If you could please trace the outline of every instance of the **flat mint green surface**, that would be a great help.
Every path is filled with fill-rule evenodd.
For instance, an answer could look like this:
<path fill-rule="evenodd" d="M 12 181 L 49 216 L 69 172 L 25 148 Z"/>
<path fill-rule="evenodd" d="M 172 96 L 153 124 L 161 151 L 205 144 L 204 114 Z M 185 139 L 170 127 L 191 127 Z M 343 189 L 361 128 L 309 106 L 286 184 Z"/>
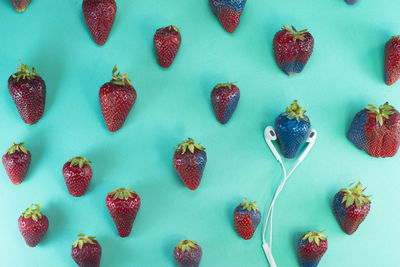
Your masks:
<path fill-rule="evenodd" d="M 296 243 L 301 233 L 311 230 L 324 230 L 329 239 L 329 249 L 319 265 L 327 267 L 347 266 L 358 267 L 397 266 L 400 208 L 398 199 L 399 181 L 399 156 L 389 159 L 375 159 L 356 149 L 345 137 L 353 116 L 373 100 L 378 104 L 388 101 L 400 109 L 400 82 L 388 88 L 383 81 L 384 44 L 393 35 L 399 34 L 400 24 L 398 17 L 399 4 L 397 0 L 375 1 L 362 0 L 355 6 L 347 6 L 343 0 L 322 0 L 248 1 L 239 26 L 233 36 L 225 32 L 211 11 L 206 0 L 153 0 L 139 1 L 119 0 L 116 19 L 107 43 L 102 48 L 95 44 L 83 19 L 80 0 L 34 0 L 23 14 L 16 13 L 8 0 L 0 0 L 0 7 L 0 80 L 2 84 L 0 95 L 0 150 L 5 152 L 12 142 L 24 141 L 32 154 L 32 164 L 26 179 L 20 186 L 12 186 L 2 166 L 0 172 L 1 245 L 0 266 L 60 267 L 75 266 L 70 254 L 71 246 L 79 233 L 96 235 L 103 249 L 102 267 L 161 267 L 176 266 L 172 254 L 175 245 L 182 239 L 195 239 L 203 248 L 202 267 L 259 267 L 268 266 L 261 247 L 261 224 L 251 241 L 242 240 L 234 231 L 232 220 L 234 207 L 245 197 L 258 201 L 264 215 L 283 173 L 263 140 L 263 129 L 296 98 L 307 110 L 313 126 L 318 132 L 317 142 L 307 158 L 290 179 L 278 200 L 274 216 L 274 232 L 273 253 L 279 267 L 298 266 Z M 47 84 L 47 101 L 44 116 L 35 126 L 23 124 L 7 90 L 7 78 L 18 68 L 18 59 L 36 68 Z M 138 94 L 137 101 L 122 130 L 112 134 L 105 127 L 98 101 L 98 91 L 101 85 L 110 80 L 114 64 L 130 75 Z M 289 78 L 280 71 L 273 58 L 272 39 L 283 23 L 309 29 L 315 39 L 314 52 L 303 73 Z M 358 231 L 351 237 L 342 232 L 331 212 L 331 202 L 334 194 L 343 187 L 358 179 L 368 186 L 367 193 L 373 195 L 371 212 Z M 200 188 L 193 192 L 187 189 L 174 171 L 172 162 L 173 148 L 186 137 L 192 137 L 207 148 L 208 161 Z M 117 187 L 128 187 L 137 191 L 143 201 L 131 235 L 124 239 L 119 237 L 105 206 L 106 193 Z M 68 194 L 61 172 L 66 159 L 82 155 L 93 161 L 94 176 L 87 193 L 82 198 L 74 198 Z M 25 245 L 17 226 L 17 218 L 32 203 L 41 203 L 43 212 L 50 220 L 50 230 L 37 248 L 30 248 Z M 241 91 L 241 99 L 231 121 L 223 127 L 215 118 L 210 103 L 210 92 L 216 83 L 236 80 Z M 179 54 L 171 68 L 164 70 L 157 64 L 152 41 L 155 30 L 170 24 L 180 27 L 183 41 Z M 294 161 L 285 160 L 287 167 L 293 166 Z"/>

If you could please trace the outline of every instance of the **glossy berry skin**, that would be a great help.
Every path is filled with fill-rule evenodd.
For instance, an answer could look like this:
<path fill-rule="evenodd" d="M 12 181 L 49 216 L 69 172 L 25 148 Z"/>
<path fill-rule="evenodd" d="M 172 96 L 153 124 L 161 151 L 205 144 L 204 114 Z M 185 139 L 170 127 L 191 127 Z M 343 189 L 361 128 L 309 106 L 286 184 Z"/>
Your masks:
<path fill-rule="evenodd" d="M 174 167 L 178 174 L 180 176 L 186 187 L 193 191 L 199 187 L 207 161 L 207 156 L 205 151 L 194 147 L 193 153 L 188 150 L 182 154 L 182 150 L 178 148 L 175 152 L 173 157 L 173 161 Z"/>
<path fill-rule="evenodd" d="M 46 233 L 49 227 L 49 222 L 48 218 L 44 215 L 40 213 L 40 217 L 37 216 L 36 218 L 32 217 L 26 218 L 24 214 L 19 217 L 18 221 L 18 225 L 20 232 L 24 239 L 27 245 L 31 247 L 36 247 L 42 239 Z M 32 208 L 33 204 L 31 207 Z"/>
<path fill-rule="evenodd" d="M 310 133 L 311 129 L 311 124 L 309 118 L 305 115 L 306 120 L 302 120 L 290 119 L 284 112 L 276 118 L 275 123 L 275 128 L 276 134 L 278 139 L 282 154 L 286 158 L 294 158 L 299 152 L 301 148 L 307 139 Z"/>
<path fill-rule="evenodd" d="M 359 1 L 357 0 L 345 0 L 346 3 L 350 5 L 353 5 L 357 3 Z"/>
<path fill-rule="evenodd" d="M 101 261 L 102 249 L 98 241 L 91 238 L 91 243 L 85 242 L 83 243 L 81 247 L 78 245 L 76 245 L 78 241 L 74 243 L 74 244 L 71 250 L 71 255 L 73 259 L 79 267 L 99 267 Z M 82 236 L 84 235 L 79 235 Z"/>
<path fill-rule="evenodd" d="M 239 24 L 240 22 L 240 18 L 243 12 L 247 0 L 209 0 L 209 4 L 211 8 L 218 18 L 224 29 L 229 33 L 233 33 Z"/>
<path fill-rule="evenodd" d="M 30 0 L 11 0 L 11 2 L 16 11 L 21 12 L 23 12 L 28 6 L 30 2 Z"/>
<path fill-rule="evenodd" d="M 212 91 L 211 96 L 211 102 L 217 119 L 221 124 L 225 124 L 229 121 L 237 107 L 240 97 L 240 91 L 238 87 L 230 83 L 225 84 L 220 84 L 215 87 Z"/>
<path fill-rule="evenodd" d="M 72 164 L 70 160 L 64 164 L 62 171 L 65 183 L 69 192 L 72 196 L 79 197 L 83 195 L 86 191 L 89 185 L 90 181 L 92 177 L 92 169 L 88 163 L 90 162 L 86 162 L 81 166 L 78 164 Z"/>
<path fill-rule="evenodd" d="M 153 40 L 155 49 L 157 54 L 158 60 L 159 65 L 164 68 L 167 68 L 172 65 L 173 62 L 178 53 L 181 43 L 182 38 L 178 28 L 172 25 L 167 27 L 158 29 L 155 34 Z"/>
<path fill-rule="evenodd" d="M 274 38 L 273 43 L 273 50 L 276 62 L 282 71 L 289 76 L 298 73 L 302 72 L 310 57 L 313 51 L 314 45 L 314 39 L 312 35 L 307 31 L 301 32 L 297 32 L 295 29 L 291 30 L 288 26 L 284 26 L 282 30 L 277 32 Z"/>
<path fill-rule="evenodd" d="M 136 90 L 132 86 L 127 74 L 116 73 L 117 67 L 115 66 L 113 70 L 113 78 L 110 82 L 106 83 L 100 88 L 99 93 L 99 97 L 100 105 L 104 120 L 109 131 L 114 132 L 119 130 L 123 125 L 132 108 L 135 103 L 137 96 Z"/>
<path fill-rule="evenodd" d="M 202 256 L 202 249 L 196 242 L 187 240 L 181 241 L 174 250 L 174 258 L 178 264 L 179 267 L 199 267 L 200 265 L 201 260 Z M 180 245 L 185 242 L 191 242 L 192 245 L 193 246 L 185 249 L 181 249 Z"/>
<path fill-rule="evenodd" d="M 32 125 L 38 122 L 44 113 L 46 97 L 46 87 L 45 83 L 42 78 L 38 75 L 30 79 L 26 78 L 20 78 L 12 77 L 19 74 L 15 73 L 9 77 L 8 82 L 8 89 L 11 96 L 14 102 L 21 117 L 26 124 Z"/>
<path fill-rule="evenodd" d="M 13 147 L 18 146 L 24 144 L 17 144 L 13 143 L 15 144 L 2 156 L 2 162 L 7 174 L 11 181 L 14 185 L 18 185 L 22 183 L 25 177 L 29 167 L 31 160 L 31 154 L 29 150 L 25 149 L 26 150 L 16 149 L 12 150 Z"/>
<path fill-rule="evenodd" d="M 261 214 L 259 210 L 250 210 L 250 211 L 241 205 L 239 205 L 235 208 L 234 213 L 234 226 L 236 231 L 243 239 L 248 240 L 252 238 L 260 222 L 261 218 Z"/>
<path fill-rule="evenodd" d="M 132 229 L 133 224 L 135 220 L 141 204 L 141 200 L 139 196 L 135 192 L 128 189 L 121 188 L 110 192 L 106 199 L 106 205 L 109 212 L 116 226 L 118 233 L 121 237 L 128 237 Z M 128 195 L 123 195 L 124 190 L 129 190 L 130 194 Z"/>
<path fill-rule="evenodd" d="M 335 217 L 343 231 L 349 235 L 352 235 L 358 228 L 360 224 L 364 221 L 368 214 L 370 210 L 370 203 L 364 203 L 361 207 L 357 207 L 355 203 L 350 206 L 346 208 L 346 203 L 342 203 L 343 198 L 344 194 L 343 192 L 339 192 L 334 196 L 333 205 L 333 210 Z"/>
<path fill-rule="evenodd" d="M 107 40 L 113 24 L 117 10 L 117 6 L 115 0 L 83 0 L 82 7 L 83 12 L 85 20 L 89 28 L 91 34 L 95 42 L 100 46 L 105 44 Z"/>
<path fill-rule="evenodd" d="M 394 36 L 386 43 L 385 48 L 385 60 L 384 64 L 385 68 L 385 83 L 389 86 L 394 84 L 400 77 L 400 36 Z"/>
<path fill-rule="evenodd" d="M 347 134 L 348 140 L 354 144 L 359 149 L 366 152 L 373 157 L 392 157 L 396 155 L 400 144 L 400 115 L 397 110 L 393 110 L 394 114 L 390 115 L 389 119 L 383 118 L 383 125 L 380 125 L 376 119 L 377 115 L 368 111 L 366 108 L 358 113 L 356 115 Z"/>
<path fill-rule="evenodd" d="M 320 240 L 318 246 L 316 242 L 309 242 L 308 239 L 304 239 L 304 234 L 298 241 L 298 252 L 299 256 L 300 264 L 301 267 L 316 267 L 327 250 L 328 248 L 328 241 L 326 240 Z"/>

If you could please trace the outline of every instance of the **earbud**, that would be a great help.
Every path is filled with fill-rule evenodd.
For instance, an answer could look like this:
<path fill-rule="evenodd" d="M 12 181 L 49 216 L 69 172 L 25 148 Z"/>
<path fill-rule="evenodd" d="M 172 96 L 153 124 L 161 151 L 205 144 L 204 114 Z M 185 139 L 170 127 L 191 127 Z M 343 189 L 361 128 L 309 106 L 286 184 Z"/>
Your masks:
<path fill-rule="evenodd" d="M 313 146 L 316 140 L 317 136 L 317 131 L 312 129 L 306 141 L 308 144 L 307 146 L 301 155 L 298 160 L 300 162 L 304 160 L 304 159 L 307 155 Z"/>
<path fill-rule="evenodd" d="M 276 160 L 281 161 L 281 157 L 276 149 L 273 144 L 272 141 L 276 140 L 277 138 L 274 128 L 270 126 L 269 126 L 265 128 L 264 135 L 265 140 L 271 151 L 274 155 L 276 159 Z"/>

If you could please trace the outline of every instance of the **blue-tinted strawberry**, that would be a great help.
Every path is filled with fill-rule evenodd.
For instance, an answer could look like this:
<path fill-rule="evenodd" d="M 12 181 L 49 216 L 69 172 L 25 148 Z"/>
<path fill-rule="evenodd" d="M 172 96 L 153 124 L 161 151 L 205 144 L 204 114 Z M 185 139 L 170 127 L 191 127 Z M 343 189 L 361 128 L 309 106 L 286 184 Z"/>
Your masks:
<path fill-rule="evenodd" d="M 346 3 L 350 5 L 353 5 L 357 3 L 359 1 L 357 0 L 345 0 Z"/>
<path fill-rule="evenodd" d="M 359 149 L 366 152 L 373 157 L 392 157 L 396 155 L 400 145 L 400 113 L 392 106 L 386 103 L 378 107 L 373 105 L 369 105 L 364 109 L 358 113 L 356 115 L 347 134 L 347 138 Z"/>
<path fill-rule="evenodd" d="M 246 198 L 245 198 L 243 203 L 239 204 L 234 211 L 234 226 L 236 231 L 242 238 L 246 240 L 251 239 L 259 224 L 261 219 L 261 215 L 260 211 L 255 202 L 248 202 Z"/>
<path fill-rule="evenodd" d="M 179 267 L 198 267 L 200 264 L 201 259 L 202 255 L 202 249 L 195 241 L 189 240 L 183 240 L 179 243 L 178 243 L 174 250 L 174 257 Z"/>
<path fill-rule="evenodd" d="M 306 111 L 301 108 L 298 104 L 296 99 L 287 109 L 286 107 L 286 112 L 281 114 L 276 118 L 275 123 L 275 129 L 282 153 L 285 158 L 294 158 L 298 153 L 310 134 L 311 126 L 309 118 L 305 115 L 304 115 Z"/>
<path fill-rule="evenodd" d="M 198 144 L 194 142 L 194 140 L 190 138 L 178 145 L 176 149 L 173 157 L 173 161 L 174 167 L 186 186 L 191 190 L 196 190 L 200 184 L 205 166 L 207 161 L 207 157 L 206 155 L 205 148 Z"/>
<path fill-rule="evenodd" d="M 291 27 L 285 25 L 281 30 L 277 32 L 274 38 L 273 43 L 273 50 L 276 62 L 282 71 L 289 76 L 293 74 L 300 73 L 304 68 L 312 54 L 314 46 L 314 41 L 313 37 L 307 30 L 297 31 L 294 27 L 290 28 Z"/>
<path fill-rule="evenodd" d="M 214 13 L 216 14 L 220 22 L 226 31 L 232 34 L 240 23 L 240 18 L 244 9 L 247 0 L 209 0 L 209 4 Z"/>
<path fill-rule="evenodd" d="M 339 191 L 334 197 L 333 204 L 333 211 L 336 218 L 339 224 L 344 232 L 350 235 L 354 233 L 358 228 L 360 224 L 364 221 L 370 210 L 371 202 L 369 198 L 372 196 L 367 196 L 362 193 L 366 190 L 362 188 L 362 185 L 359 181 L 353 188 L 349 188 L 353 185 L 351 183 L 348 188 L 344 188 Z"/>
<path fill-rule="evenodd" d="M 238 87 L 232 83 L 221 83 L 216 85 L 212 91 L 211 96 L 211 100 L 212 104 L 216 117 L 220 123 L 225 124 L 229 121 L 233 114 L 238 104 L 240 97 L 240 91 Z"/>
<path fill-rule="evenodd" d="M 319 263 L 322 257 L 328 249 L 328 242 L 326 236 L 320 232 L 311 232 L 311 231 L 301 237 L 298 242 L 298 251 L 300 263 L 300 267 L 316 267 Z"/>

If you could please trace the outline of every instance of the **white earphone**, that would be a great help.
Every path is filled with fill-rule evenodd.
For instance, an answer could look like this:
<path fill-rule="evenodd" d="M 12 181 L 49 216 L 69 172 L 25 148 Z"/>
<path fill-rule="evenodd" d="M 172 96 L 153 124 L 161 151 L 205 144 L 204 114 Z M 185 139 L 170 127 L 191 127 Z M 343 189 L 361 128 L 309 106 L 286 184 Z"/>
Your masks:
<path fill-rule="evenodd" d="M 276 191 L 273 199 L 270 206 L 264 226 L 262 239 L 263 243 L 262 246 L 268 261 L 271 267 L 277 267 L 274 259 L 272 253 L 272 220 L 274 207 L 276 200 L 278 196 L 282 190 L 287 180 L 292 174 L 295 170 L 305 158 L 310 151 L 314 144 L 317 138 L 317 134 L 316 130 L 311 130 L 308 137 L 306 141 L 308 144 L 298 159 L 295 165 L 289 173 L 287 174 L 285 166 L 280 155 L 274 146 L 272 142 L 277 139 L 276 133 L 273 127 L 267 126 L 264 132 L 264 137 L 266 142 L 277 161 L 279 162 L 283 170 L 284 178 L 279 186 Z M 270 229 L 269 246 L 267 243 L 265 237 L 267 226 L 270 220 Z"/>

